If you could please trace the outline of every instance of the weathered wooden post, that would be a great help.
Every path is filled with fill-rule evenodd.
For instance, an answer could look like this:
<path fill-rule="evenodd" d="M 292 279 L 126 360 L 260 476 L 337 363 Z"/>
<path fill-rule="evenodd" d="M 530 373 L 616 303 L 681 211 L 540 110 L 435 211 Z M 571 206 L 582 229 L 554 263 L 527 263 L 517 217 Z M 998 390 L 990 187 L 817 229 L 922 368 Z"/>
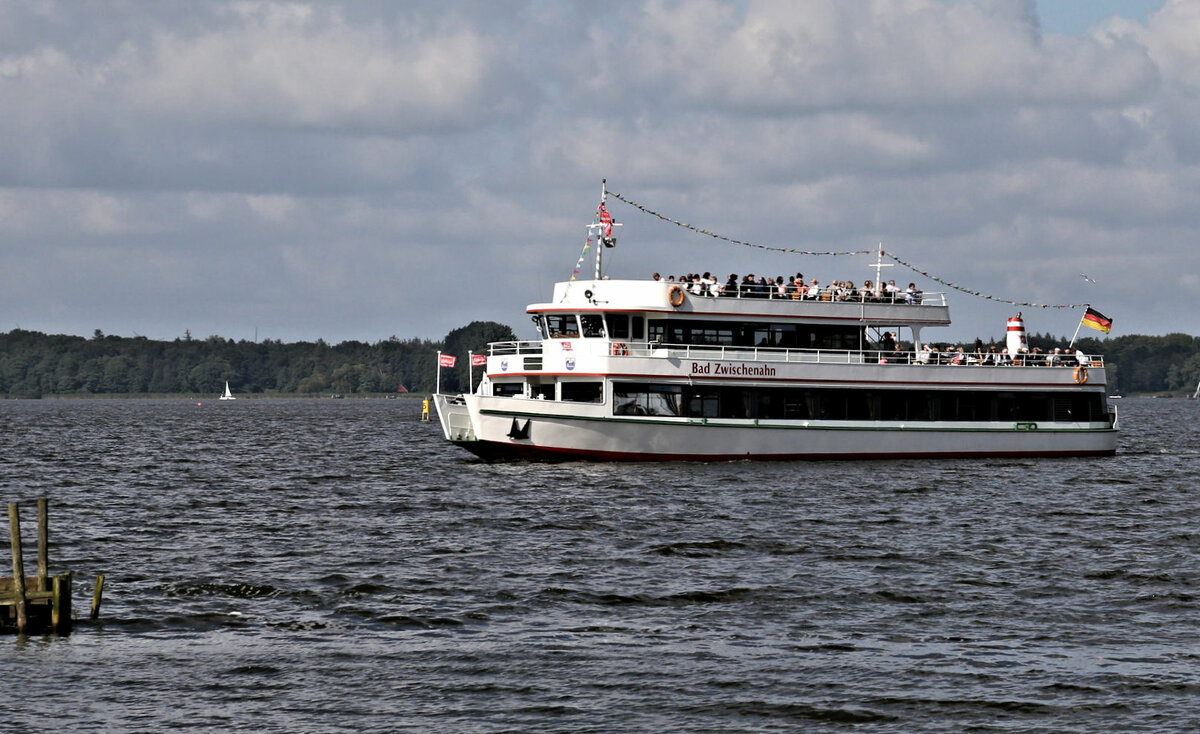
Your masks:
<path fill-rule="evenodd" d="M 50 590 L 48 575 L 48 500 L 40 497 L 37 501 L 38 519 L 38 548 L 37 552 L 38 574 L 38 586 L 37 590 L 42 592 Z"/>
<path fill-rule="evenodd" d="M 53 577 L 53 595 L 51 601 L 51 628 L 54 633 L 62 635 L 69 634 L 73 625 L 71 600 L 72 594 L 72 575 L 69 571 Z"/>
<path fill-rule="evenodd" d="M 17 502 L 8 502 L 10 525 L 13 571 L 13 580 L 14 600 L 16 612 L 17 628 L 19 634 L 25 634 L 28 622 L 23 567 L 19 513 Z"/>
<path fill-rule="evenodd" d="M 99 617 L 102 597 L 102 592 L 105 578 L 104 574 L 98 574 L 95 583 L 90 617 L 93 621 Z"/>

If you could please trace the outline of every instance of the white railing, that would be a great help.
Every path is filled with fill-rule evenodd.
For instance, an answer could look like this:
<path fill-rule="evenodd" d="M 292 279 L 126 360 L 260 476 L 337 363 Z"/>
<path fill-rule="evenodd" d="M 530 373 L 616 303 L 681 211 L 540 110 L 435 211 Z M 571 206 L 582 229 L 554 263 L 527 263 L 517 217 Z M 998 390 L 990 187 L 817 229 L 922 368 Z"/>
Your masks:
<path fill-rule="evenodd" d="M 815 298 L 806 295 L 797 299 L 790 295 L 780 296 L 773 292 L 768 294 L 740 292 L 731 296 L 723 293 L 718 296 L 707 294 L 696 294 L 689 289 L 687 295 L 699 298 L 721 298 L 758 299 L 784 302 L 807 303 L 861 304 L 870 305 L 902 305 L 946 306 L 946 294 L 938 292 L 923 292 L 913 297 L 907 296 L 904 292 L 877 297 L 859 295 L 841 298 L 826 292 Z"/>
<path fill-rule="evenodd" d="M 1022 354 L 1014 358 L 1009 355 L 982 355 L 982 360 L 973 353 L 893 351 L 874 350 L 798 349 L 720 345 L 665 344 L 656 342 L 571 338 L 572 352 L 578 356 L 647 357 L 733 361 L 844 364 L 910 364 L 934 366 L 1076 367 L 1080 365 L 1075 354 Z M 539 341 L 498 342 L 490 345 L 490 355 L 542 355 L 544 345 L 564 341 L 564 339 Z M 1086 367 L 1104 367 L 1103 356 L 1086 355 Z"/>

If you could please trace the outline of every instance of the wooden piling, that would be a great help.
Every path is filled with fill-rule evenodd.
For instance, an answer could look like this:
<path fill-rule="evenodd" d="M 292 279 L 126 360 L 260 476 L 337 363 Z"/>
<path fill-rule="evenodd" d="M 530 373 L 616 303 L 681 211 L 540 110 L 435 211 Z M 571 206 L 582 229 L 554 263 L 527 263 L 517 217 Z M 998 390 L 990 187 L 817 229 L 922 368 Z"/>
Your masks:
<path fill-rule="evenodd" d="M 73 625 L 72 602 L 72 572 L 66 572 L 53 577 L 53 594 L 51 600 L 51 615 L 50 624 L 52 632 L 62 635 L 69 634 Z"/>
<path fill-rule="evenodd" d="M 37 554 L 38 574 L 37 591 L 50 591 L 48 573 L 48 500 L 40 497 L 37 501 L 38 519 L 38 539 Z"/>
<path fill-rule="evenodd" d="M 13 587 L 17 626 L 18 634 L 25 634 L 28 623 L 21 542 L 20 523 L 18 506 L 16 502 L 9 502 L 8 506 L 10 525 L 13 571 Z"/>
<path fill-rule="evenodd" d="M 102 597 L 102 592 L 105 578 L 104 574 L 98 574 L 95 583 L 90 616 L 93 621 L 99 617 Z"/>

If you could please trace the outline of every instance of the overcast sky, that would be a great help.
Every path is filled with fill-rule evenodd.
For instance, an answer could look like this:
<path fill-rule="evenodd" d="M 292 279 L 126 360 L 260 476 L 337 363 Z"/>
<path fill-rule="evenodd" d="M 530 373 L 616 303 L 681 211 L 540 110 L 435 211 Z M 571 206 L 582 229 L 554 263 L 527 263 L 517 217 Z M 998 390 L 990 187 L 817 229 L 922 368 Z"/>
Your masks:
<path fill-rule="evenodd" d="M 1115 321 L 1114 334 L 1199 333 L 1200 287 L 1200 3 L 1193 0 L 740 0 L 343 2 L 0 1 L 0 329 L 172 339 L 179 336 L 375 342 L 392 336 L 436 338 L 474 320 L 499 320 L 532 337 L 525 304 L 547 300 L 553 283 L 571 276 L 605 177 L 612 190 L 676 219 L 763 246 L 819 251 L 883 248 L 932 275 L 1001 300 L 1051 304 L 1090 303 Z M 615 278 L 698 271 L 805 275 L 859 281 L 873 276 L 866 257 L 804 257 L 745 247 L 690 233 L 612 200 L 609 208 L 623 227 L 607 271 Z M 1005 318 L 1023 310 L 1030 331 L 1071 336 L 1082 310 L 1021 307 L 951 291 L 953 326 L 927 338 L 1003 337 Z M 937 292 L 946 287 L 896 266 L 887 276 Z"/>

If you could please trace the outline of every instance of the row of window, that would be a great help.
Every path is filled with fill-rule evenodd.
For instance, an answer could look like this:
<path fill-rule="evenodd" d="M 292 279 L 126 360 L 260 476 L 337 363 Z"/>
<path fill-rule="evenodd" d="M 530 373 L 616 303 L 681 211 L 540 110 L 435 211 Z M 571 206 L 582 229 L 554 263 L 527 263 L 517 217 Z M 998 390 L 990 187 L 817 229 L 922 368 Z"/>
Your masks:
<path fill-rule="evenodd" d="M 802 324 L 790 323 L 753 323 L 667 318 L 649 322 L 650 339 L 673 344 L 810 349 L 851 350 L 863 348 L 866 343 L 863 328 L 859 326 Z"/>
<path fill-rule="evenodd" d="M 677 416 L 690 417 L 760 419 L 905 421 L 941 421 L 1090 422 L 1107 420 L 1107 410 L 1102 393 L 1013 392 L 765 387 L 712 386 L 614 382 L 613 412 L 617 415 Z"/>
<path fill-rule="evenodd" d="M 608 313 L 606 314 L 548 314 L 535 319 L 542 334 L 549 338 L 576 338 L 582 336 L 588 338 L 603 338 L 607 335 L 610 339 L 643 340 L 645 331 L 645 317 L 620 313 Z"/>
<path fill-rule="evenodd" d="M 549 338 L 608 338 L 616 340 L 642 340 L 647 333 L 650 340 L 668 344 L 849 350 L 862 348 L 865 343 L 863 327 L 858 326 L 801 324 L 764 322 L 760 323 L 671 318 L 650 319 L 619 313 L 601 314 L 551 314 L 538 317 L 539 329 Z"/>

